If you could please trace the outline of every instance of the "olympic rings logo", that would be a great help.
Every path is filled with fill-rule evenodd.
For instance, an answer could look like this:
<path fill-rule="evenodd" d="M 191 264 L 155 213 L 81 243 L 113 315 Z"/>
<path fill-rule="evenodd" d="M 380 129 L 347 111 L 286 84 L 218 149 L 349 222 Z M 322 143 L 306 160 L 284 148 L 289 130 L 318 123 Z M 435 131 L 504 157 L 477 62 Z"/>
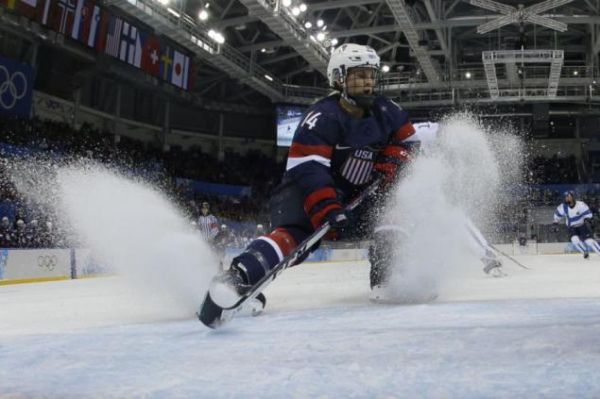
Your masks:
<path fill-rule="evenodd" d="M 11 75 L 5 66 L 0 65 L 0 106 L 5 109 L 12 109 L 16 104 L 20 100 L 26 95 L 28 86 L 26 76 L 20 71 L 15 72 Z M 11 95 L 4 95 L 7 93 Z"/>
<path fill-rule="evenodd" d="M 39 255 L 37 263 L 38 263 L 38 267 L 48 269 L 46 270 L 52 271 L 56 268 L 57 259 L 55 255 Z"/>

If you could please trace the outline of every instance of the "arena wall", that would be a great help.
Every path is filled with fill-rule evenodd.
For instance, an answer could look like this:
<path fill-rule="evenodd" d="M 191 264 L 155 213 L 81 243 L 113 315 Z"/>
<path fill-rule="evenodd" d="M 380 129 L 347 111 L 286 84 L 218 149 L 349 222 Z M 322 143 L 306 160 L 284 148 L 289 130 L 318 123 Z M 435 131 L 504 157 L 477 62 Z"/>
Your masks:
<path fill-rule="evenodd" d="M 110 270 L 95 259 L 92 252 L 88 249 L 0 249 L 0 285 L 82 278 L 111 274 Z M 511 244 L 501 244 L 494 246 L 500 251 L 511 256 L 516 256 L 546 254 L 563 254 L 576 252 L 570 242 L 546 243 L 527 242 L 527 245 Z M 369 251 L 365 248 L 347 248 L 341 249 L 321 248 L 310 255 L 306 262 L 328 262 L 367 261 Z M 237 254 L 241 252 L 242 248 L 229 248 L 226 253 L 224 263 L 226 264 Z"/>

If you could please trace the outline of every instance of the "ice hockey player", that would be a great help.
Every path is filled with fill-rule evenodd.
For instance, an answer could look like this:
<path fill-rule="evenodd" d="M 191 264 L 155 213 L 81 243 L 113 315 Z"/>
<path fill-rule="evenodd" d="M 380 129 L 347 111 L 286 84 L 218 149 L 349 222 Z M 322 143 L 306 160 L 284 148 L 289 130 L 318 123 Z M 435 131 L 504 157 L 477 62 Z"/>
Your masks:
<path fill-rule="evenodd" d="M 557 207 L 554 216 L 554 223 L 558 224 L 561 219 L 565 217 L 565 223 L 568 228 L 571 242 L 578 251 L 582 253 L 586 260 L 589 256 L 588 247 L 600 255 L 600 246 L 592 237 L 592 232 L 589 225 L 593 216 L 588 206 L 584 201 L 576 201 L 575 192 L 571 190 L 564 193 L 564 202 Z"/>
<path fill-rule="evenodd" d="M 238 299 L 228 293 L 236 292 L 240 294 L 246 291 L 327 220 L 332 227 L 329 239 L 352 239 L 366 237 L 373 238 L 375 243 L 371 257 L 371 287 L 385 283 L 386 274 L 381 272 L 389 264 L 394 231 L 380 229 L 374 234 L 377 207 L 376 202 L 381 199 L 397 179 L 403 167 L 409 160 L 409 155 L 402 143 L 415 132 L 407 113 L 398 105 L 378 93 L 380 86 L 380 58 L 371 47 L 354 44 L 343 44 L 333 51 L 327 70 L 329 84 L 336 92 L 311 106 L 304 115 L 296 130 L 288 155 L 286 170 L 281 183 L 275 190 L 270 203 L 272 231 L 252 241 L 240 255 L 234 258 L 228 271 L 215 278 L 212 285 L 230 287 L 230 290 L 217 289 L 221 298 L 213 297 L 214 302 L 226 307 Z M 378 192 L 348 215 L 344 210 L 344 205 L 365 189 L 378 176 L 382 176 Z"/>
<path fill-rule="evenodd" d="M 483 271 L 487 274 L 497 277 L 505 276 L 505 273 L 501 270 L 502 264 L 501 260 L 497 256 L 494 250 L 487 240 L 480 231 L 470 219 L 469 217 L 465 215 L 465 226 L 470 240 L 466 243 L 481 260 L 483 264 Z M 420 151 L 427 152 L 427 146 L 433 143 L 437 139 L 440 128 L 439 123 L 433 122 L 421 122 L 419 123 L 414 123 L 415 134 L 410 137 L 406 140 L 407 145 L 412 145 L 417 142 L 420 147 Z"/>

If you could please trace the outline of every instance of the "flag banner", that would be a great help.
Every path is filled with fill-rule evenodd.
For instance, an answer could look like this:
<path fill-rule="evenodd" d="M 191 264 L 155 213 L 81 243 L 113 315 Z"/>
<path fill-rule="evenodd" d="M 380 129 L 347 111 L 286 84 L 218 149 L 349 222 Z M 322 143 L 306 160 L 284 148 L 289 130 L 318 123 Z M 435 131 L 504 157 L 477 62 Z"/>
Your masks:
<path fill-rule="evenodd" d="M 106 37 L 105 53 L 114 57 L 118 57 L 119 53 L 121 33 L 122 32 L 123 22 L 119 17 L 111 16 L 108 26 L 108 29 Z"/>
<path fill-rule="evenodd" d="M 184 90 L 189 90 L 193 85 L 193 61 L 188 51 L 169 42 L 150 31 L 141 30 L 137 25 L 114 14 L 107 8 L 96 3 L 97 0 L 0 0 L 0 4 L 61 34 L 101 54 L 106 54 Z"/>
<path fill-rule="evenodd" d="M 150 75 L 160 77 L 161 65 L 160 59 L 161 55 L 161 44 L 159 39 L 156 35 L 144 33 L 142 31 L 141 36 L 142 49 L 141 64 L 141 69 Z"/>
<path fill-rule="evenodd" d="M 16 0 L 0 0 L 0 5 L 1 5 L 11 10 L 15 9 L 15 6 Z"/>
<path fill-rule="evenodd" d="M 50 29 L 63 34 L 70 34 L 72 30 L 75 18 L 75 14 L 78 4 L 84 0 L 58 0 L 50 2 L 50 6 L 48 11 L 46 24 Z"/>
<path fill-rule="evenodd" d="M 97 33 L 103 17 L 106 18 L 106 13 L 102 12 L 100 7 L 91 1 L 85 0 L 83 3 L 80 14 L 76 14 L 75 22 L 71 34 L 72 38 L 83 43 L 89 47 L 94 48 L 98 37 Z"/>
<path fill-rule="evenodd" d="M 29 19 L 33 20 L 37 20 L 40 10 L 38 7 L 38 0 L 15 0 L 15 11 L 19 14 L 24 16 Z"/>
<path fill-rule="evenodd" d="M 171 74 L 171 83 L 183 89 L 188 90 L 189 62 L 189 57 L 180 52 L 176 50 L 174 52 L 172 73 Z"/>
<path fill-rule="evenodd" d="M 0 56 L 0 114 L 30 117 L 32 102 L 33 68 L 29 65 L 23 64 Z"/>
<path fill-rule="evenodd" d="M 124 21 L 121 39 L 119 59 L 132 65 L 138 68 L 141 66 L 142 50 L 142 46 L 138 28 Z"/>
<path fill-rule="evenodd" d="M 164 46 L 160 59 L 160 78 L 166 81 L 170 81 L 170 76 L 171 78 L 173 60 L 172 55 L 172 49 L 168 46 Z"/>

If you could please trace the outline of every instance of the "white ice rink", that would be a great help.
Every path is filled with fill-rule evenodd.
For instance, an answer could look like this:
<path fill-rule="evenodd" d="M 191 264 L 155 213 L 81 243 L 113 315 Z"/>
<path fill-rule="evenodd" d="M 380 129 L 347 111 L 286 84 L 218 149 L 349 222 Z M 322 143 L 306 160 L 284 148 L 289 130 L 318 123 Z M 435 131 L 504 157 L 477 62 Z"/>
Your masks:
<path fill-rule="evenodd" d="M 269 305 L 262 317 L 237 318 L 224 330 L 210 331 L 192 317 L 173 321 L 140 310 L 126 298 L 127 287 L 116 277 L 0 287 L 0 397 L 19 398 L 230 398 L 493 398 L 598 398 L 600 394 L 600 258 L 593 256 L 588 262 L 576 255 L 518 256 L 531 270 L 521 269 L 504 260 L 507 278 L 486 277 L 475 264 L 472 274 L 445 285 L 438 301 L 425 305 L 376 305 L 367 300 L 368 268 L 365 263 L 307 264 L 285 272 L 268 290 Z"/>

